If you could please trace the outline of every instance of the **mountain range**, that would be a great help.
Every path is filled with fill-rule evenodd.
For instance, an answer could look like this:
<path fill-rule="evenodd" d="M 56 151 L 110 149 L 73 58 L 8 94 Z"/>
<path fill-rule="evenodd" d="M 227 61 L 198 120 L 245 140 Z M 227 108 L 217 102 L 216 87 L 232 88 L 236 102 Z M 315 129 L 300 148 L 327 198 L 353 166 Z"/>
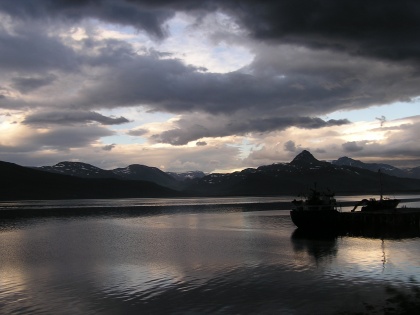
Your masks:
<path fill-rule="evenodd" d="M 336 160 L 330 162 L 335 165 L 346 166 L 351 166 L 368 170 L 375 171 L 381 170 L 382 172 L 392 176 L 412 178 L 416 178 L 420 179 L 420 167 L 410 168 L 405 168 L 401 169 L 388 164 L 378 163 L 365 163 L 361 161 L 352 159 L 348 157 L 342 157 Z"/>
<path fill-rule="evenodd" d="M 418 192 L 420 188 L 420 167 L 404 170 L 385 164 L 366 163 L 346 157 L 330 162 L 317 160 L 310 152 L 304 150 L 289 163 L 277 163 L 225 174 L 215 173 L 207 175 L 199 171 L 182 173 L 164 172 L 157 168 L 136 164 L 110 170 L 104 170 L 86 163 L 76 162 L 61 162 L 53 166 L 25 167 L 6 162 L 0 162 L 0 200 L 25 199 L 50 199 L 151 197 L 212 196 L 234 196 L 295 195 L 305 192 L 316 183 L 321 189 L 329 189 L 337 193 L 354 194 L 366 193 L 371 194 L 379 194 L 380 188 L 378 170 L 381 170 L 382 186 L 385 193 L 408 192 Z"/>
<path fill-rule="evenodd" d="M 185 187 L 184 182 L 195 178 L 201 178 L 206 175 L 200 171 L 193 171 L 182 173 L 168 172 L 164 172 L 157 168 L 136 164 L 130 165 L 124 168 L 118 168 L 111 170 L 104 170 L 86 163 L 65 161 L 52 166 L 44 166 L 33 169 L 59 174 L 69 175 L 84 178 L 111 178 L 123 180 L 135 180 L 148 181 L 169 188 L 177 190 L 181 190 Z"/>
<path fill-rule="evenodd" d="M 24 200 L 47 199 L 77 199 L 100 198 L 124 198 L 147 197 L 179 197 L 181 193 L 148 181 L 136 181 L 120 180 L 116 178 L 85 178 L 50 172 L 17 165 L 13 163 L 4 162 L 0 162 L 0 200 Z"/>
<path fill-rule="evenodd" d="M 244 195 L 273 195 L 305 193 L 316 183 L 320 189 L 329 189 L 337 193 L 350 194 L 370 193 L 379 194 L 380 190 L 380 179 L 382 179 L 382 187 L 385 193 L 406 192 L 414 192 L 420 190 L 420 179 L 394 176 L 383 171 L 380 177 L 378 173 L 378 169 L 370 170 L 371 165 L 359 167 L 317 160 L 310 152 L 304 150 L 289 163 L 278 163 L 259 167 L 255 169 L 247 169 L 229 174 L 211 174 L 199 179 L 193 180 L 195 191 L 211 194 Z"/>

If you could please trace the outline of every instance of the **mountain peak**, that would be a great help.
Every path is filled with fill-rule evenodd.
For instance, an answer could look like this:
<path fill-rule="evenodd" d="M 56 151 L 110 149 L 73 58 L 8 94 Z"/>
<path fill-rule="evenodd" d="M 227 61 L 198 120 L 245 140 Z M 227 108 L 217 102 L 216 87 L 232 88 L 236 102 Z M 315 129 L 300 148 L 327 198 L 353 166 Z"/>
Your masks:
<path fill-rule="evenodd" d="M 305 150 L 304 150 L 296 156 L 291 162 L 290 164 L 294 165 L 303 164 L 318 164 L 319 162 L 309 151 Z"/>
<path fill-rule="evenodd" d="M 81 162 L 67 161 L 63 161 L 54 165 L 53 167 L 59 168 L 62 167 L 82 167 L 84 166 L 95 167 L 95 166 L 85 163 Z"/>
<path fill-rule="evenodd" d="M 361 163 L 361 161 L 350 158 L 346 156 L 342 156 L 344 157 L 340 157 L 337 161 L 339 163 L 350 163 L 347 165 L 351 165 L 351 163 L 358 162 L 356 163 Z"/>
<path fill-rule="evenodd" d="M 89 178 L 112 178 L 116 176 L 112 172 L 104 170 L 90 164 L 81 162 L 66 161 L 62 161 L 52 166 L 42 166 L 37 169 L 49 172 L 69 175 L 78 177 Z"/>

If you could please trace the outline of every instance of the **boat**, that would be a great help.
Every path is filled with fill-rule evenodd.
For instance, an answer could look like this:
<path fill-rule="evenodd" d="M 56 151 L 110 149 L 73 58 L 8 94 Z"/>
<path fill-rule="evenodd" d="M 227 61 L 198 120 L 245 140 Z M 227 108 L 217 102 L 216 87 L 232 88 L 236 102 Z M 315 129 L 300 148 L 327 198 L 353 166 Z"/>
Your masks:
<path fill-rule="evenodd" d="M 364 212 L 373 212 L 395 210 L 400 202 L 400 200 L 399 199 L 395 199 L 387 198 L 383 197 L 382 180 L 382 174 L 380 170 L 381 169 L 378 170 L 380 181 L 380 198 L 379 200 L 375 199 L 377 198 L 363 199 L 357 203 L 351 211 L 351 212 L 355 212 L 358 207 L 361 206 L 361 211 Z"/>
<path fill-rule="evenodd" d="M 352 212 L 341 212 L 341 208 L 334 197 L 333 193 L 329 191 L 325 192 L 321 192 L 312 188 L 309 195 L 304 199 L 298 200 L 294 199 L 292 202 L 293 207 L 290 214 L 293 223 L 302 231 L 309 232 L 311 236 L 318 234 L 324 235 L 340 233 L 357 233 L 374 233 L 384 235 L 394 232 L 401 233 L 401 231 L 412 230 L 418 231 L 420 228 L 420 208 L 396 208 L 399 202 L 397 199 L 387 199 L 382 196 L 379 200 L 370 199 L 360 201 L 356 206 L 363 205 L 362 211 Z"/>
<path fill-rule="evenodd" d="M 305 199 L 297 200 L 295 199 L 292 201 L 293 207 L 290 213 L 291 218 L 293 222 L 298 228 L 315 230 L 334 227 L 338 219 L 339 214 L 337 201 L 334 197 L 335 194 L 328 190 L 329 191 L 322 192 L 317 190 L 315 184 L 315 188 L 311 189 L 309 194 Z"/>
<path fill-rule="evenodd" d="M 363 212 L 375 212 L 380 211 L 395 210 L 399 204 L 400 200 L 396 199 L 385 198 L 381 195 L 379 200 L 378 200 L 374 198 L 367 199 L 363 199 L 357 203 L 351 211 L 351 212 L 355 212 L 358 207 L 362 205 L 361 210 Z"/>
<path fill-rule="evenodd" d="M 354 233 L 378 233 L 382 235 L 392 232 L 396 232 L 400 233 L 405 230 L 412 229 L 418 231 L 420 228 L 420 208 L 397 208 L 400 200 L 396 199 L 384 198 L 382 192 L 382 187 L 379 201 L 374 198 L 364 199 L 357 203 L 351 212 L 341 212 L 341 208 L 334 197 L 334 193 L 329 191 L 323 192 L 317 190 L 315 185 L 306 198 L 299 200 L 292 200 L 293 207 L 290 214 L 293 223 L 302 231 L 319 234 Z M 361 211 L 354 212 L 358 206 L 362 206 Z"/>

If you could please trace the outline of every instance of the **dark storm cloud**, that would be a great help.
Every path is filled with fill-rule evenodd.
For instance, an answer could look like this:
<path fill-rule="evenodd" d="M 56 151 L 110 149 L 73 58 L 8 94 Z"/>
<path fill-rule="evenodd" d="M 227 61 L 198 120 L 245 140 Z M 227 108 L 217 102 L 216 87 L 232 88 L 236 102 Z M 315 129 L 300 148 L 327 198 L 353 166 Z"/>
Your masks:
<path fill-rule="evenodd" d="M 352 54 L 376 57 L 391 60 L 419 60 L 420 50 L 418 43 L 420 31 L 420 3 L 415 0 L 373 0 L 369 1 L 359 0 L 344 0 L 340 1 L 330 0 L 320 1 L 312 0 L 283 0 L 279 1 L 263 0 L 246 0 L 242 1 L 224 0 L 200 1 L 185 0 L 151 1 L 95 0 L 63 1 L 38 0 L 28 1 L 2 0 L 0 4 L 0 9 L 15 18 L 28 19 L 44 19 L 53 18 L 73 21 L 91 17 L 113 23 L 132 26 L 145 31 L 156 37 L 163 38 L 166 33 L 164 23 L 178 11 L 188 12 L 199 17 L 208 12 L 219 10 L 233 16 L 240 25 L 249 30 L 255 38 L 271 41 L 278 41 L 318 48 L 325 48 L 348 52 Z"/>
<path fill-rule="evenodd" d="M 235 127 L 238 131 L 253 130 L 259 132 L 263 132 L 277 130 L 281 130 L 291 126 L 296 126 L 305 129 L 316 129 L 331 126 L 339 126 L 351 123 L 345 119 L 335 120 L 333 119 L 326 121 L 320 118 L 306 117 L 270 117 L 272 118 L 260 119 L 253 119 L 246 123 L 240 123 Z"/>
<path fill-rule="evenodd" d="M 115 143 L 111 143 L 113 144 L 103 146 L 102 149 L 102 150 L 106 151 L 110 151 L 115 148 L 116 144 Z"/>
<path fill-rule="evenodd" d="M 291 140 L 290 140 L 285 143 L 284 142 L 284 147 L 285 151 L 290 152 L 296 152 L 297 147 L 296 146 L 295 142 Z"/>
<path fill-rule="evenodd" d="M 358 144 L 357 142 L 353 141 L 349 142 L 347 142 L 342 144 L 342 149 L 343 147 L 344 152 L 356 152 L 361 151 L 365 148 L 363 146 Z"/>
<path fill-rule="evenodd" d="M 69 92 L 63 97 L 57 91 L 52 99 L 49 94 L 39 101 L 6 97 L 0 98 L 0 106 L 5 108 L 36 107 L 49 108 L 25 118 L 25 124 L 84 123 L 95 121 L 104 124 L 115 124 L 127 122 L 125 117 L 114 118 L 106 117 L 91 111 L 97 109 L 131 106 L 143 106 L 148 109 L 187 116 L 192 112 L 217 116 L 218 120 L 200 121 L 181 119 L 175 128 L 154 136 L 152 140 L 179 145 L 202 138 L 281 130 L 293 126 L 310 129 L 343 124 L 349 121 L 326 121 L 313 117 L 345 109 L 361 108 L 412 99 L 417 96 L 420 79 L 418 65 L 420 48 L 419 41 L 420 10 L 417 1 L 309 1 L 305 0 L 259 1 L 197 1 L 187 0 L 133 1 L 99 0 L 59 1 L 43 0 L 23 1 L 5 0 L 0 2 L 0 10 L 11 16 L 12 31 L 0 24 L 0 68 L 11 73 L 6 86 L 12 86 L 23 92 L 50 84 L 47 73 L 55 73 L 54 83 L 61 82 L 66 87 L 65 74 L 70 72 L 78 77 L 69 83 Z M 225 74 L 206 72 L 156 51 L 141 55 L 128 42 L 90 38 L 78 41 L 76 49 L 53 31 L 55 25 L 73 24 L 88 18 L 135 27 L 162 39 L 166 35 L 165 22 L 178 11 L 188 12 L 198 18 L 216 10 L 226 12 L 257 41 L 247 43 L 255 55 L 254 61 L 243 69 Z M 359 147 L 349 144 L 342 147 L 349 150 Z M 68 115 L 66 108 L 80 109 Z M 137 135 L 142 131 L 131 130 L 128 134 Z M 406 64 L 399 61 L 415 61 Z M 256 47 L 263 42 L 268 44 Z"/>
<path fill-rule="evenodd" d="M 393 61 L 415 60 L 416 62 L 420 61 L 420 48 L 418 44 L 420 31 L 420 3 L 415 0 L 396 1 L 392 0 L 376 0 L 368 1 L 360 0 L 326 1 L 290 0 L 272 1 L 268 0 L 256 1 L 241 1 L 240 10 L 235 1 L 224 1 L 221 5 L 232 15 L 236 17 L 238 23 L 249 30 L 254 37 L 261 40 L 295 44 L 318 49 L 330 49 L 345 52 L 354 55 L 361 55 Z"/>
<path fill-rule="evenodd" d="M 44 69 L 58 68 L 77 69 L 83 64 L 93 67 L 106 67 L 96 75 L 89 73 L 92 83 L 81 87 L 77 97 L 62 101 L 62 106 L 90 109 L 99 108 L 144 105 L 156 110 L 178 113 L 197 111 L 231 114 L 239 110 L 248 110 L 252 116 L 261 111 L 275 111 L 274 116 L 286 115 L 290 110 L 303 116 L 319 115 L 342 109 L 358 108 L 404 100 L 417 96 L 419 80 L 417 68 L 385 69 L 383 64 L 367 65 L 347 62 L 347 58 L 327 53 L 321 58 L 310 53 L 297 56 L 290 66 L 282 57 L 272 51 L 258 51 L 254 62 L 244 71 L 238 71 L 225 74 L 204 73 L 197 67 L 188 66 L 175 59 L 162 59 L 158 54 L 138 55 L 130 45 L 116 40 L 100 41 L 86 40 L 82 51 L 76 53 L 53 36 L 35 34 L 33 39 L 28 29 L 15 36 L 8 33 L 1 35 L 7 39 L 0 47 L 0 65 L 11 67 L 15 70 L 35 68 Z M 89 17 L 93 17 L 117 23 L 138 25 L 142 12 L 162 17 L 145 21 L 143 28 L 157 35 L 163 21 L 172 16 L 176 9 L 198 15 L 218 9 L 227 11 L 259 38 L 278 39 L 283 43 L 298 40 L 299 45 L 313 47 L 313 37 L 328 41 L 328 37 L 345 39 L 348 35 L 353 43 L 358 37 L 352 33 L 360 30 L 343 27 L 338 22 L 348 23 L 353 18 L 369 32 L 367 19 L 369 15 L 373 16 L 371 28 L 377 29 L 378 36 L 386 37 L 383 29 L 374 23 L 379 23 L 378 12 L 382 12 L 386 20 L 393 5 L 386 1 L 383 9 L 378 9 L 376 1 L 366 3 L 357 1 L 324 1 L 320 3 L 311 1 L 243 1 L 239 11 L 235 1 L 156 1 L 152 3 L 144 1 L 75 1 L 55 2 L 41 1 L 5 1 L 0 4 L 0 9 L 23 20 L 65 17 L 71 21 Z M 395 11 L 401 17 L 404 6 L 399 3 Z M 367 8 L 360 15 L 351 15 L 357 8 Z M 271 54 L 278 64 L 273 61 L 263 64 Z M 405 76 L 398 83 L 392 82 L 394 77 Z M 347 19 L 334 18 L 336 11 L 339 18 L 348 13 Z M 376 33 L 370 32 L 369 38 L 374 39 Z M 96 55 L 89 55 L 88 51 L 97 51 Z M 411 2 L 407 2 L 407 8 L 411 9 Z M 393 44 L 395 54 L 399 48 Z M 296 64 L 305 61 L 304 66 Z M 407 15 L 417 14 L 407 11 Z M 333 23 L 338 23 L 338 31 Z"/>
<path fill-rule="evenodd" d="M 35 113 L 26 117 L 23 123 L 28 125 L 51 124 L 57 124 L 62 125 L 80 123 L 88 123 L 94 121 L 104 125 L 114 125 L 121 124 L 129 122 L 129 120 L 123 117 L 116 118 L 112 117 L 108 117 L 100 114 L 96 112 L 88 111 L 50 111 L 46 112 L 41 112 Z"/>
<path fill-rule="evenodd" d="M 160 134 L 150 137 L 157 142 L 168 143 L 174 145 L 184 145 L 191 141 L 206 137 L 218 137 L 229 136 L 234 134 L 239 135 L 243 135 L 249 132 L 266 132 L 282 130 L 292 126 L 297 126 L 304 129 L 315 129 L 330 126 L 342 125 L 350 122 L 347 120 L 333 120 L 325 121 L 319 118 L 303 117 L 276 117 L 257 119 L 251 119 L 244 121 L 237 121 L 229 119 L 223 122 L 220 118 L 214 117 L 207 117 L 198 123 L 197 120 L 187 118 L 178 120 L 176 124 L 180 127 L 174 129 L 165 131 Z M 216 123 L 217 119 L 220 122 Z M 219 125 L 222 124 L 223 128 Z"/>
<path fill-rule="evenodd" d="M 239 71 L 224 74 L 218 73 L 202 73 L 195 67 L 186 65 L 176 59 L 160 59 L 154 55 L 137 55 L 123 60 L 117 59 L 86 88 L 82 88 L 76 98 L 69 100 L 68 103 L 82 107 L 97 108 L 140 105 L 148 106 L 156 110 L 161 110 L 174 113 L 181 113 L 197 110 L 214 114 L 221 113 L 230 114 L 239 110 L 262 111 L 277 111 L 277 114 L 287 114 L 291 111 L 299 111 L 307 115 L 318 115 L 341 109 L 348 103 L 365 104 L 373 98 L 376 103 L 380 100 L 396 98 L 390 91 L 373 96 L 363 96 L 363 91 L 360 91 L 360 82 L 349 83 L 345 85 L 341 84 L 333 77 L 323 77 L 323 73 L 318 73 L 319 77 L 312 73 L 308 75 L 291 72 L 287 77 L 279 78 L 275 75 L 268 75 L 257 73 L 259 69 L 252 69 L 256 74 L 250 74 Z M 331 82 L 337 85 L 332 88 L 326 83 Z M 414 84 L 408 84 L 406 89 L 414 88 Z M 359 97 L 353 100 L 355 94 Z"/>
<path fill-rule="evenodd" d="M 33 29 L 29 27 L 23 28 L 16 28 L 12 34 L 5 31 L 0 28 L 0 69 L 11 71 L 44 72 L 52 69 L 56 69 L 68 71 L 73 71 L 77 69 L 79 65 L 78 57 L 75 51 L 61 42 L 59 38 L 44 34 L 42 29 L 37 28 Z"/>
<path fill-rule="evenodd" d="M 54 18 L 58 20 L 64 19 L 69 22 L 73 22 L 81 20 L 85 18 L 94 18 L 108 22 L 132 26 L 136 28 L 144 30 L 161 39 L 165 34 L 165 30 L 162 26 L 163 22 L 174 15 L 174 11 L 163 7 L 147 5 L 149 1 L 100 0 L 79 0 L 75 1 L 69 0 L 62 1 L 40 0 L 19 1 L 9 0 L 4 0 L 0 2 L 0 10 L 4 11 L 15 18 L 28 19 L 47 19 Z"/>
<path fill-rule="evenodd" d="M 25 138 L 20 141 L 19 145 L 14 145 L 10 146 L 4 145 L 0 145 L 0 150 L 2 154 L 11 153 L 23 153 L 40 151 L 45 150 L 52 150 L 65 151 L 74 148 L 81 148 L 89 146 L 94 143 L 102 137 L 110 136 L 114 135 L 114 132 L 99 126 L 85 126 L 84 128 L 74 127 L 65 127 L 61 126 L 53 129 L 48 129 L 42 132 L 35 131 L 25 136 Z"/>
<path fill-rule="evenodd" d="M 148 131 L 148 130 L 140 128 L 136 129 L 130 130 L 127 132 L 128 135 L 133 136 L 141 136 L 147 133 Z"/>
<path fill-rule="evenodd" d="M 91 144 L 95 141 L 102 137 L 109 136 L 113 135 L 113 132 L 104 128 L 95 126 L 87 126 L 83 128 L 71 127 L 61 127 L 50 130 L 48 132 L 40 133 L 35 134 L 27 139 L 27 141 L 30 141 L 32 145 L 37 143 L 38 147 L 50 148 L 58 150 L 66 150 L 72 148 L 78 148 L 87 146 Z"/>
<path fill-rule="evenodd" d="M 13 87 L 20 91 L 22 93 L 27 93 L 47 85 L 51 84 L 57 78 L 54 74 L 50 74 L 42 77 L 21 77 L 13 78 Z"/>
<path fill-rule="evenodd" d="M 325 51 L 316 52 L 294 48 L 290 46 L 272 47 L 265 47 L 256 50 L 257 55 L 252 63 L 243 69 L 228 73 L 218 73 L 202 72 L 199 67 L 190 66 L 177 59 L 162 58 L 160 52 L 151 50 L 141 56 L 127 43 L 116 40 L 95 41 L 91 40 L 78 55 L 78 61 L 102 71 L 88 73 L 89 84 L 81 85 L 77 93 L 70 98 L 62 100 L 61 106 L 89 109 L 108 108 L 143 105 L 153 110 L 179 114 L 194 111 L 200 111 L 215 114 L 222 113 L 227 114 L 247 110 L 252 117 L 262 112 L 271 112 L 274 116 L 288 115 L 292 112 L 304 116 L 323 115 L 337 110 L 368 107 L 372 105 L 385 104 L 403 100 L 408 100 L 418 95 L 420 80 L 417 69 L 408 66 L 396 67 L 369 60 L 348 57 Z M 97 53 L 89 56 L 89 50 Z"/>
<path fill-rule="evenodd" d="M 18 110 L 26 108 L 28 104 L 24 101 L 19 99 L 12 98 L 8 92 L 7 95 L 1 94 L 0 95 L 0 109 Z"/>
<path fill-rule="evenodd" d="M 165 131 L 160 134 L 155 135 L 151 136 L 151 139 L 156 142 L 172 144 L 173 145 L 184 145 L 191 141 L 199 139 L 205 137 L 210 137 L 225 136 L 230 134 L 226 130 L 222 130 L 214 131 L 207 128 L 203 126 L 198 124 L 187 125 L 181 123 L 179 124 L 183 127 Z"/>

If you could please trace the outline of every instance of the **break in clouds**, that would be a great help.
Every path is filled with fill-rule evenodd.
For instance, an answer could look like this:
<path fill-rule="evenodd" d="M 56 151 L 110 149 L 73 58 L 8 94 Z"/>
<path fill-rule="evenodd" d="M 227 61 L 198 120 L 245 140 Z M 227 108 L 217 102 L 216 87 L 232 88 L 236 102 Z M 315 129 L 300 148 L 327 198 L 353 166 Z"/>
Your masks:
<path fill-rule="evenodd" d="M 179 146 L 193 142 L 204 148 L 208 142 L 199 139 L 280 132 L 292 127 L 308 130 L 351 124 L 347 119 L 325 119 L 329 113 L 412 100 L 419 96 L 420 76 L 420 47 L 418 43 L 420 31 L 420 4 L 416 1 L 306 1 L 293 0 L 271 1 L 240 1 L 218 0 L 206 1 L 119 1 L 115 0 L 79 1 L 21 1 L 5 0 L 0 3 L 0 108 L 9 113 L 19 112 L 18 123 L 31 128 L 48 127 L 50 137 L 38 135 L 38 145 L 47 146 L 65 130 L 65 135 L 74 133 L 75 141 L 70 135 L 62 138 L 61 147 L 93 143 L 84 139 L 99 140 L 95 136 L 116 134 L 105 126 L 128 125 L 126 134 L 135 137 L 148 137 L 149 142 Z M 237 70 L 229 72 L 213 72 L 206 69 L 206 64 L 192 65 L 172 51 L 159 51 L 156 47 L 172 38 L 178 30 L 168 25 L 179 13 L 189 17 L 190 27 L 199 29 L 207 36 L 205 40 L 215 45 L 222 43 L 243 47 L 253 55 L 252 61 Z M 145 111 L 178 115 L 176 119 L 164 129 L 151 132 L 130 117 L 106 115 L 102 113 L 135 106 Z M 148 42 L 148 46 L 122 36 L 106 37 L 99 30 L 105 27 L 134 30 Z M 370 143 L 344 141 L 341 145 L 343 152 L 363 152 Z M 217 27 L 204 22 L 207 15 L 223 14 L 225 27 Z M 296 152 L 294 139 L 282 147 L 288 152 Z M 89 137 L 80 139 L 80 128 L 84 128 Z M 115 151 L 113 144 L 102 147 L 106 151 Z"/>

